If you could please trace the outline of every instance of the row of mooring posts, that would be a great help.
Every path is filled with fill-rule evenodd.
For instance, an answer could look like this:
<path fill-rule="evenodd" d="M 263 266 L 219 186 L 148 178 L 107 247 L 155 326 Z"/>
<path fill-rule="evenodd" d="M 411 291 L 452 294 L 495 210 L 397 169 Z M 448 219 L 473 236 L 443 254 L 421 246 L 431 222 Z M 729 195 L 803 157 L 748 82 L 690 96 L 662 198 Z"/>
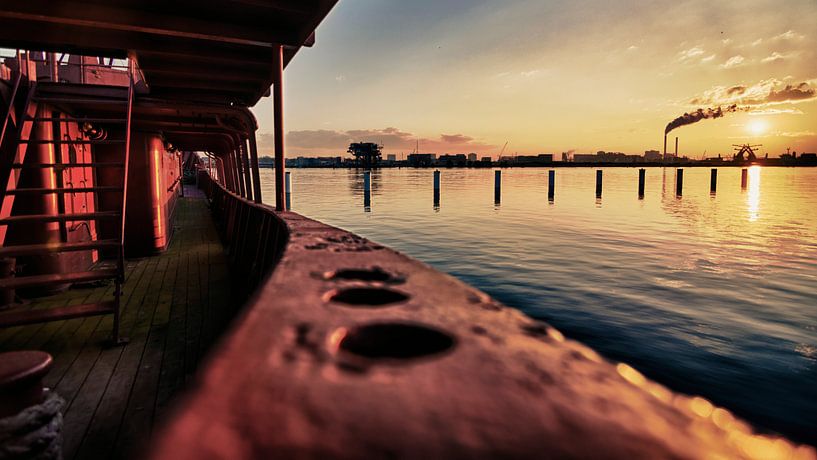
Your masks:
<path fill-rule="evenodd" d="M 501 170 L 495 170 L 494 181 L 494 198 L 496 203 L 499 203 L 501 198 Z M 642 200 L 645 194 L 646 169 L 642 168 L 638 172 L 638 197 Z M 548 170 L 548 200 L 553 201 L 555 197 L 555 170 Z M 683 196 L 684 170 L 679 167 L 676 171 L 676 196 Z M 601 198 L 603 189 L 603 170 L 596 170 L 595 191 L 596 198 Z M 434 204 L 439 206 L 440 198 L 440 171 L 434 171 Z M 712 167 L 710 175 L 710 193 L 716 193 L 717 187 L 718 170 Z M 746 190 L 748 182 L 748 170 L 744 168 L 741 172 L 741 188 Z"/>
<path fill-rule="evenodd" d="M 368 210 L 371 205 L 371 171 L 366 171 L 363 175 L 364 205 Z M 441 173 L 438 169 L 433 174 L 433 198 L 434 206 L 439 206 L 441 194 Z M 638 172 L 638 198 L 643 200 L 645 193 L 646 170 L 642 167 Z M 494 195 L 495 203 L 499 203 L 501 199 L 501 170 L 495 170 L 494 181 Z M 552 202 L 555 197 L 555 170 L 548 170 L 548 200 Z M 603 170 L 596 170 L 595 193 L 596 198 L 602 198 L 603 182 Z M 679 167 L 676 171 L 676 196 L 683 196 L 683 186 L 684 170 Z M 291 202 L 291 172 L 286 172 L 285 179 L 285 189 L 287 206 L 289 209 Z M 710 174 L 710 193 L 714 194 L 717 190 L 718 169 L 712 168 Z M 744 168 L 741 172 L 741 188 L 746 189 L 748 185 L 748 170 Z"/>

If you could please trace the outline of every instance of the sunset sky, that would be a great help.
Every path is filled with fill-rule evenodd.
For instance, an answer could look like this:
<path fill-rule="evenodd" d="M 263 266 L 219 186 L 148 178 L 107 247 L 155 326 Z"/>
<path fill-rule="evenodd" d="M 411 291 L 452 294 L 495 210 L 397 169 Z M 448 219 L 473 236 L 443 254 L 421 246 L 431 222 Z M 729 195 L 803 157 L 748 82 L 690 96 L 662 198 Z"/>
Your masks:
<path fill-rule="evenodd" d="M 409 154 L 420 138 L 420 152 L 497 154 L 507 140 L 507 154 L 613 151 L 642 154 L 647 149 L 660 150 L 666 124 L 689 110 L 737 104 L 738 112 L 675 129 L 670 136 L 680 136 L 680 153 L 695 158 L 731 154 L 731 143 L 762 142 L 761 152 L 775 157 L 787 150 L 817 152 L 817 4 L 814 0 L 664 1 L 418 0 L 341 0 L 317 31 L 317 46 L 303 49 L 285 71 L 287 156 L 343 154 L 350 141 L 383 142 L 385 153 Z M 272 144 L 272 101 L 266 97 L 254 109 L 260 124 L 262 150 L 269 155 Z"/>

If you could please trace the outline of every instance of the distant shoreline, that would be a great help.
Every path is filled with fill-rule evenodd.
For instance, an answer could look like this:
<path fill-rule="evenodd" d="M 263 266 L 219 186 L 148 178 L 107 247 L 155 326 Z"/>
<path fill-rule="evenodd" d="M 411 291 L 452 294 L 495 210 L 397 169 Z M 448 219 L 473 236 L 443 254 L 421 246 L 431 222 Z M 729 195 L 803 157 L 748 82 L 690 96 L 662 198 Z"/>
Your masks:
<path fill-rule="evenodd" d="M 654 162 L 644 163 L 594 162 L 555 162 L 548 164 L 519 165 L 495 163 L 483 165 L 448 166 L 444 165 L 379 165 L 371 169 L 398 169 L 402 168 L 421 169 L 452 169 L 527 168 L 596 168 L 600 167 L 641 168 L 675 168 L 686 167 L 709 168 L 767 166 L 790 167 L 817 167 L 817 162 L 787 162 L 774 159 L 769 160 L 737 163 L 731 162 L 688 162 L 666 163 Z M 286 169 L 366 169 L 357 165 L 319 166 L 287 166 Z M 259 164 L 259 168 L 274 169 L 274 164 Z"/>

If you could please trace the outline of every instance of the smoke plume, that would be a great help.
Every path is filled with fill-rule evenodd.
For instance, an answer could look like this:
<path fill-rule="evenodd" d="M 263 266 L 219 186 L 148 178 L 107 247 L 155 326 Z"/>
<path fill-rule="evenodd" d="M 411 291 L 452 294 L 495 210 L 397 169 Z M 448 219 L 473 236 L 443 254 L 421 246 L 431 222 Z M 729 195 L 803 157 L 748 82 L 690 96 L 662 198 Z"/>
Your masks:
<path fill-rule="evenodd" d="M 704 119 L 713 119 L 723 117 L 725 113 L 736 112 L 742 110 L 735 104 L 723 108 L 721 107 L 702 109 L 700 108 L 693 112 L 685 113 L 668 123 L 665 129 L 665 135 L 679 127 L 695 123 Z"/>

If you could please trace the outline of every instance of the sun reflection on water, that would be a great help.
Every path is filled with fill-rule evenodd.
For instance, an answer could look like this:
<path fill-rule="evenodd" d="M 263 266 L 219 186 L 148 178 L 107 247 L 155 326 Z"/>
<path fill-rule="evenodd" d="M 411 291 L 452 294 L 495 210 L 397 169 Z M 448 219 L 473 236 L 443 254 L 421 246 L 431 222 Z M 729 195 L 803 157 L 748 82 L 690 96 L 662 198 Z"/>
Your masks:
<path fill-rule="evenodd" d="M 749 221 L 752 222 L 756 221 L 759 217 L 760 211 L 760 189 L 761 167 L 756 165 L 750 167 L 748 170 L 749 179 L 747 199 L 747 208 L 749 216 Z"/>

